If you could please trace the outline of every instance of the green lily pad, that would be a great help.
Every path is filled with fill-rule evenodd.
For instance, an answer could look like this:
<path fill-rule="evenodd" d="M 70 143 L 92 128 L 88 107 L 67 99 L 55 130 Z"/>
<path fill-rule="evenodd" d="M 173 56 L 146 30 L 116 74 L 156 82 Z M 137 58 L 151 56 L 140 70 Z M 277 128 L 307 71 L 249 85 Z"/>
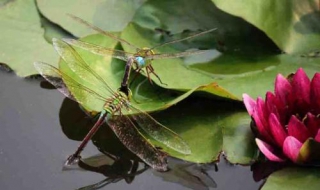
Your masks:
<path fill-rule="evenodd" d="M 209 0 L 204 0 L 200 1 L 194 0 L 189 0 L 187 3 L 183 0 L 174 0 L 176 1 L 164 0 L 160 1 L 154 0 L 149 0 L 140 7 L 137 11 L 132 21 L 136 23 L 145 28 L 153 29 L 158 28 L 168 31 L 172 33 L 180 33 L 186 30 L 192 30 L 216 28 L 218 29 L 217 32 L 220 36 L 236 31 L 238 32 L 239 36 L 249 31 L 248 25 L 240 19 L 233 16 L 227 14 L 220 10 Z"/>
<path fill-rule="evenodd" d="M 276 189 L 287 190 L 299 190 L 303 189 L 314 190 L 318 190 L 320 186 L 320 177 L 319 168 L 310 168 L 296 167 L 292 167 L 294 168 L 289 168 L 283 169 L 272 174 L 268 177 L 266 183 L 263 185 L 262 190 L 272 190 Z"/>
<path fill-rule="evenodd" d="M 242 18 L 249 22 L 264 32 L 285 52 L 293 54 L 302 54 L 317 51 L 319 51 L 320 47 L 319 42 L 320 38 L 319 15 L 319 5 L 318 1 L 312 0 L 305 1 L 291 0 L 281 1 L 273 0 L 269 1 L 259 0 L 233 1 L 229 0 L 212 0 L 218 8 L 228 13 Z"/>
<path fill-rule="evenodd" d="M 196 87 L 181 95 L 172 95 L 172 92 L 168 91 L 164 91 L 158 87 L 150 84 L 145 77 L 141 77 L 135 81 L 131 87 L 132 91 L 132 104 L 145 111 L 152 111 L 165 109 L 175 104 L 188 96 L 194 91 L 209 88 L 212 84 Z M 113 58 L 109 56 L 104 57 L 104 56 L 97 55 L 83 49 L 75 48 L 83 60 L 90 65 L 93 70 L 101 76 L 101 78 L 105 80 L 114 92 L 118 90 L 124 74 L 125 62 Z M 105 90 L 104 86 L 99 86 L 96 82 L 92 82 L 90 79 L 84 80 L 81 76 L 87 76 L 86 70 L 80 70 L 76 73 L 74 72 L 62 61 L 59 65 L 60 70 L 69 75 L 73 79 L 86 86 L 90 86 L 94 90 L 101 93 L 104 97 L 110 97 L 113 92 L 107 91 Z M 82 105 L 88 112 L 99 112 L 102 108 L 101 101 L 87 96 L 78 91 L 72 92 L 74 97 L 84 103 Z M 96 35 L 92 35 L 82 39 L 84 41 L 110 48 L 116 48 L 117 43 L 113 40 L 104 36 L 98 34 Z"/>
<path fill-rule="evenodd" d="M 237 99 L 237 98 L 224 89 L 218 84 L 209 76 L 207 76 L 199 72 L 191 70 L 184 66 L 184 62 L 179 58 L 174 59 L 163 59 L 153 60 L 152 65 L 164 84 L 161 83 L 155 76 L 151 75 L 151 77 L 156 84 L 164 88 L 181 91 L 188 91 L 192 89 L 196 88 L 200 86 L 211 84 L 205 88 L 199 90 L 207 92 L 223 97 L 233 99 Z M 155 33 L 154 31 L 143 28 L 136 24 L 132 23 L 120 34 L 122 38 L 139 47 L 152 47 L 155 45 L 160 44 L 161 34 Z M 177 52 L 177 49 L 172 46 L 166 46 L 157 49 L 156 53 L 170 53 Z M 133 48 L 125 44 L 122 44 L 125 50 L 129 52 L 136 52 Z"/>
<path fill-rule="evenodd" d="M 320 71 L 320 59 L 316 58 L 306 58 L 298 56 L 287 55 L 283 54 L 284 55 L 279 55 L 267 56 L 263 58 L 250 62 L 246 59 L 235 59 L 231 67 L 227 67 L 222 64 L 226 62 L 222 59 L 213 62 L 210 66 L 212 68 L 217 67 L 224 68 L 224 74 L 217 73 L 212 69 L 210 74 L 209 69 L 202 70 L 201 68 L 202 73 L 206 73 L 211 76 L 216 78 L 215 82 L 216 82 L 225 89 L 236 96 L 240 98 L 244 92 L 248 94 L 252 97 L 255 98 L 259 96 L 264 97 L 267 91 L 274 92 L 274 83 L 276 75 L 280 73 L 285 76 L 296 71 L 298 68 L 302 67 L 308 75 L 310 79 L 315 73 Z M 250 67 L 252 68 L 243 71 L 243 67 Z"/>
<path fill-rule="evenodd" d="M 222 97 L 234 99 L 241 99 L 242 93 L 248 93 L 251 97 L 263 96 L 269 90 L 273 91 L 275 78 L 278 73 L 286 75 L 296 71 L 300 67 L 304 68 L 310 78 L 315 72 L 320 70 L 320 59 L 313 57 L 305 57 L 283 54 L 279 54 L 273 50 L 266 49 L 262 47 L 258 47 L 253 44 L 249 45 L 242 44 L 240 51 L 229 51 L 221 53 L 214 50 L 209 52 L 209 55 L 203 56 L 211 56 L 213 60 L 208 62 L 200 63 L 197 62 L 189 63 L 190 57 L 183 59 L 169 59 L 153 60 L 153 66 L 155 71 L 166 85 L 161 84 L 158 79 L 152 76 L 153 81 L 163 88 L 173 89 L 181 91 L 186 91 L 192 89 L 197 86 L 210 83 L 216 84 L 216 89 L 208 92 L 216 95 Z M 163 43 L 161 35 L 141 27 L 139 25 L 131 24 L 122 32 L 121 37 L 140 47 L 151 47 L 157 44 Z M 165 47 L 157 49 L 157 53 L 173 52 L 177 52 L 177 48 L 173 46 L 165 46 Z M 133 52 L 133 49 L 123 44 L 125 51 Z"/>
<path fill-rule="evenodd" d="M 33 62 L 37 60 L 56 63 L 58 57 L 49 43 L 47 43 L 43 37 L 45 31 L 41 27 L 40 19 L 34 0 L 17 0 L 8 2 L 1 7 L 0 16 L 1 33 L 0 38 L 1 43 L 0 46 L 0 62 L 6 64 L 20 76 L 26 76 L 37 73 L 33 66 Z"/>
<path fill-rule="evenodd" d="M 112 31 L 120 31 L 125 28 L 128 22 L 130 22 L 135 12 L 146 0 L 131 1 L 125 0 L 97 0 L 93 1 L 81 0 L 70 0 L 66 1 L 60 0 L 37 0 L 37 4 L 42 14 L 51 21 L 55 23 L 71 33 L 75 36 L 82 36 L 87 35 L 92 33 L 91 29 L 76 21 L 71 18 L 66 14 L 71 14 L 79 17 L 105 30 Z"/>

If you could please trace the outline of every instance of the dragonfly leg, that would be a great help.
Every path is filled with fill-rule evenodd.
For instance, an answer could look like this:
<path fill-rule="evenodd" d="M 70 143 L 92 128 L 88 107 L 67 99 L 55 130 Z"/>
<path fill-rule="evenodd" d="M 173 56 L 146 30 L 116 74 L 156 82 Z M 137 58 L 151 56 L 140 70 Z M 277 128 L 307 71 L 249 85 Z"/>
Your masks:
<path fill-rule="evenodd" d="M 154 68 L 150 65 L 148 65 L 147 68 L 149 68 L 150 73 L 154 74 L 158 79 L 160 82 L 162 84 L 167 86 L 167 84 L 162 82 L 159 76 L 154 72 Z"/>
<path fill-rule="evenodd" d="M 146 69 L 147 77 L 150 83 L 153 84 L 152 79 L 151 81 L 150 73 L 152 73 L 152 72 L 148 70 L 150 69 L 149 66 L 147 66 Z"/>
<path fill-rule="evenodd" d="M 84 138 L 83 140 L 77 149 L 74 154 L 70 155 L 65 163 L 64 167 L 65 166 L 70 166 L 79 162 L 79 159 L 81 159 L 81 157 L 80 155 L 83 150 L 89 141 L 92 137 L 98 130 L 103 123 L 106 116 L 107 116 L 107 112 L 103 113 L 102 112 L 98 120 L 94 125 L 92 128 Z"/>

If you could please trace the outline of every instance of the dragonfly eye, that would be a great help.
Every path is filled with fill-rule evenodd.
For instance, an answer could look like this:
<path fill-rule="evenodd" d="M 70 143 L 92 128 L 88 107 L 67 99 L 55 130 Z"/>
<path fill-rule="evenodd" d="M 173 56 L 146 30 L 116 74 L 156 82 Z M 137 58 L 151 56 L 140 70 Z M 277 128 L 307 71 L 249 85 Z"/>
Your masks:
<path fill-rule="evenodd" d="M 137 57 L 135 57 L 136 62 L 138 63 L 138 67 L 141 68 L 145 67 L 145 62 L 144 58 L 143 58 L 139 56 Z"/>

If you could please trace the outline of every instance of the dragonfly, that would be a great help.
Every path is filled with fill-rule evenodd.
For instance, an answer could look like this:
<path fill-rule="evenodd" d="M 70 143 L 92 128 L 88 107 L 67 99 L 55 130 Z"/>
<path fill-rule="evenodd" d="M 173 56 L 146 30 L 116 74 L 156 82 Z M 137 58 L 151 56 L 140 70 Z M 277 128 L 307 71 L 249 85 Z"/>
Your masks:
<path fill-rule="evenodd" d="M 81 48 L 89 51 L 95 54 L 106 56 L 111 56 L 121 60 L 126 61 L 125 71 L 123 79 L 121 83 L 120 89 L 127 94 L 129 93 L 128 84 L 129 77 L 132 67 L 136 73 L 140 73 L 144 67 L 145 68 L 148 80 L 152 84 L 150 76 L 152 73 L 158 79 L 161 84 L 164 84 L 154 70 L 151 64 L 152 60 L 170 58 L 176 58 L 194 55 L 203 53 L 208 51 L 206 50 L 194 50 L 175 53 L 163 53 L 159 54 L 155 53 L 154 49 L 161 47 L 171 44 L 183 41 L 203 35 L 212 32 L 216 30 L 216 28 L 211 29 L 188 36 L 184 38 L 170 41 L 160 44 L 154 46 L 150 48 L 146 47 L 141 48 L 123 39 L 118 37 L 111 33 L 103 30 L 78 17 L 69 14 L 69 16 L 75 20 L 96 31 L 119 42 L 123 43 L 136 49 L 136 53 L 132 53 L 114 49 L 104 47 L 86 42 L 80 40 L 70 39 L 62 39 L 67 43 L 73 46 Z"/>
<path fill-rule="evenodd" d="M 54 47 L 62 59 L 59 64 L 59 69 L 49 64 L 42 62 L 35 62 L 34 66 L 41 75 L 67 97 L 83 105 L 93 101 L 97 102 L 101 108 L 98 119 L 92 128 L 84 138 L 76 151 L 66 161 L 65 166 L 69 166 L 78 162 L 81 158 L 80 154 L 92 137 L 103 123 L 106 122 L 116 135 L 121 142 L 132 152 L 154 169 L 161 171 L 167 171 L 166 153 L 162 152 L 159 148 L 154 146 L 148 141 L 143 132 L 169 148 L 186 155 L 190 154 L 191 151 L 187 143 L 177 134 L 157 121 L 148 114 L 130 104 L 128 96 L 123 92 L 119 90 L 115 90 L 110 87 L 103 77 L 98 74 L 78 53 L 72 46 L 61 40 L 56 39 L 52 41 Z M 70 72 L 65 72 L 66 70 L 61 68 L 68 68 Z M 128 116 L 131 112 L 138 113 Z"/>

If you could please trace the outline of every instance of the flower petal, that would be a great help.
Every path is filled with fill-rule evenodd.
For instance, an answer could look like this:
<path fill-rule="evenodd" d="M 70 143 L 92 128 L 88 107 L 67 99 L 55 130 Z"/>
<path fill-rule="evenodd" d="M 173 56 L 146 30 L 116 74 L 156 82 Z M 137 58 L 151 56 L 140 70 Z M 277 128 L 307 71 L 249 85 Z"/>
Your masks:
<path fill-rule="evenodd" d="M 263 100 L 259 97 L 258 98 L 256 103 L 256 107 L 254 109 L 252 116 L 255 122 L 256 126 L 261 138 L 264 140 L 266 140 L 269 142 L 274 142 L 273 138 L 271 136 L 268 128 L 268 124 L 266 120 L 267 119 L 265 116 L 265 105 Z"/>
<path fill-rule="evenodd" d="M 308 130 L 304 124 L 295 117 L 297 116 L 292 115 L 289 122 L 288 127 L 288 135 L 291 136 L 295 137 L 297 139 L 301 142 L 303 143 L 305 141 L 311 136 Z"/>
<path fill-rule="evenodd" d="M 315 141 L 320 142 L 320 128 L 314 138 Z"/>
<path fill-rule="evenodd" d="M 299 161 L 297 160 L 299 155 L 300 148 L 301 148 L 303 144 L 298 140 L 295 138 L 291 136 L 288 136 L 285 140 L 283 146 L 283 152 L 288 158 L 294 162 L 295 162 Z"/>
<path fill-rule="evenodd" d="M 266 126 L 268 125 L 267 121 L 268 117 L 268 115 L 264 100 L 260 97 L 257 98 L 256 110 L 259 115 L 259 117 L 262 123 Z"/>
<path fill-rule="evenodd" d="M 304 122 L 307 128 L 311 134 L 312 138 L 313 137 L 317 134 L 318 130 L 320 127 L 320 119 L 312 114 L 311 113 L 307 113 L 307 116 Z"/>
<path fill-rule="evenodd" d="M 261 140 L 257 138 L 255 139 L 257 146 L 258 146 L 260 151 L 271 161 L 280 162 L 284 162 L 285 160 L 285 159 L 280 157 L 273 153 L 274 151 L 273 147 Z"/>
<path fill-rule="evenodd" d="M 282 147 L 284 141 L 287 136 L 287 134 L 284 128 L 280 123 L 276 115 L 272 113 L 271 113 L 269 117 L 269 122 L 270 130 L 275 140 L 275 141 L 279 147 Z"/>
<path fill-rule="evenodd" d="M 243 94 L 242 97 L 243 97 L 243 101 L 247 110 L 247 111 L 251 117 L 252 113 L 253 115 L 253 111 L 256 106 L 256 101 L 255 101 L 247 94 Z"/>
<path fill-rule="evenodd" d="M 294 111 L 301 114 L 302 115 L 304 115 L 310 107 L 310 80 L 302 68 L 301 69 L 300 67 L 294 75 L 291 83 L 292 87 L 292 93 L 294 96 L 293 95 L 295 105 L 294 106 Z"/>
<path fill-rule="evenodd" d="M 290 95 L 292 91 L 292 87 L 288 80 L 280 74 L 278 74 L 275 81 L 275 94 L 277 98 L 279 101 L 283 106 L 288 104 L 288 99 L 287 101 L 288 95 Z"/>
<path fill-rule="evenodd" d="M 282 119 L 281 116 L 283 113 L 283 106 L 281 106 L 278 102 L 278 101 L 273 93 L 269 92 L 266 93 L 266 98 L 265 105 L 266 103 L 266 108 L 268 115 L 272 113 L 274 113 L 277 117 L 278 118 L 281 120 L 279 121 L 283 124 L 284 124 L 284 121 L 285 117 L 283 117 L 283 123 L 282 123 Z M 280 108 L 280 113 L 279 111 Z M 281 112 L 282 114 L 280 114 Z"/>
<path fill-rule="evenodd" d="M 315 115 L 320 114 L 320 73 L 316 73 L 313 78 L 310 85 L 310 99 L 311 105 L 314 109 L 316 113 L 315 114 Z"/>

